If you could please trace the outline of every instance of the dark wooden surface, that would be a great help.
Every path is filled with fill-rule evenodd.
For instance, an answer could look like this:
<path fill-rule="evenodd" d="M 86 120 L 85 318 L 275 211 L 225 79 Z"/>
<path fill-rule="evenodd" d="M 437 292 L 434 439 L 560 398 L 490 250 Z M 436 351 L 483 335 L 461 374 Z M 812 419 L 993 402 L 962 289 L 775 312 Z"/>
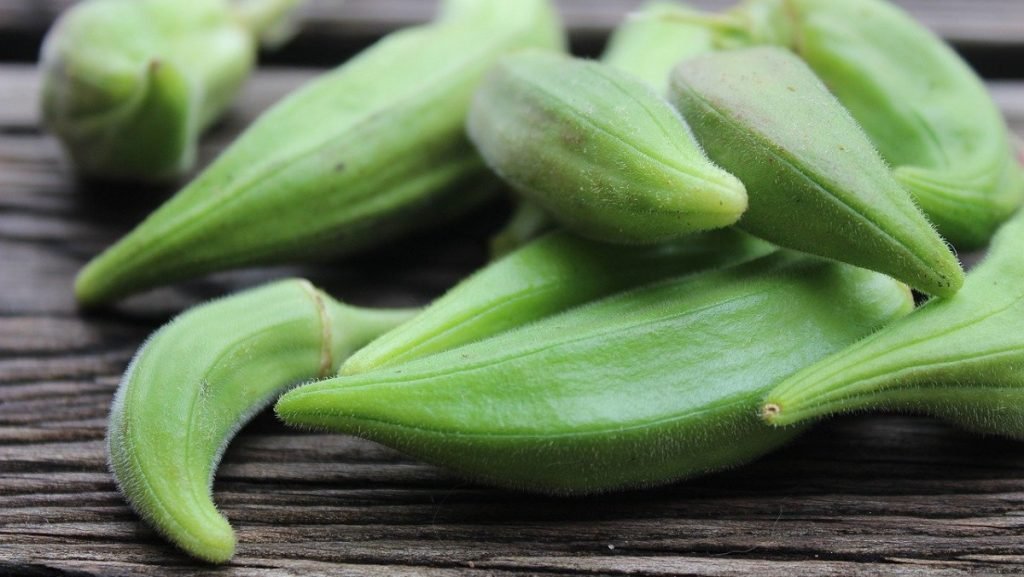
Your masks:
<path fill-rule="evenodd" d="M 480 487 L 371 443 L 348 437 L 290 432 L 265 413 L 239 435 L 219 470 L 214 497 L 239 532 L 239 557 L 216 573 L 233 576 L 346 575 L 518 576 L 523 575 L 921 575 L 1018 574 L 1024 572 L 1024 444 L 967 435 L 932 420 L 898 416 L 849 417 L 821 426 L 786 449 L 741 469 L 654 490 L 579 499 L 540 498 Z M 121 371 L 144 336 L 173 314 L 201 300 L 287 274 L 305 275 L 347 301 L 370 306 L 425 303 L 484 261 L 482 238 L 500 219 L 500 208 L 490 208 L 459 225 L 348 261 L 227 274 L 134 298 L 108 313 L 84 315 L 76 311 L 69 288 L 75 271 L 91 256 L 121 235 L 172 191 L 75 183 L 68 173 L 55 142 L 40 131 L 35 110 L 35 74 L 29 65 L 0 65 L 0 575 L 60 576 L 197 575 L 212 569 L 192 562 L 153 534 L 123 503 L 105 466 L 103 438 L 108 407 Z M 257 74 L 230 118 L 207 141 L 203 154 L 208 159 L 264 107 L 313 74 L 309 70 L 283 69 Z M 1005 30 L 1006 20 L 968 10 L 968 6 L 998 7 L 1018 15 L 1024 1 L 934 2 L 935 14 L 961 14 L 959 26 L 986 19 Z M 1024 82 L 1004 81 L 990 85 L 1018 135 L 1024 135 Z M 0 29 L 11 13 L 47 18 L 52 2 L 0 2 Z M 350 0 L 351 7 L 372 11 L 373 2 Z M 619 10 L 619 2 L 594 2 L 602 10 Z M 907 1 L 927 13 L 929 1 Z"/>

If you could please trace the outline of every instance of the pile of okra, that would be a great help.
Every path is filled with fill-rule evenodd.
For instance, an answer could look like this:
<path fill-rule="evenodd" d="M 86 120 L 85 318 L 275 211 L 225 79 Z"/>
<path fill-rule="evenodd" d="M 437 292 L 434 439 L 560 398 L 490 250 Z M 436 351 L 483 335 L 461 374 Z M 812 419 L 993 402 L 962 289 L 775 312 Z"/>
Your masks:
<path fill-rule="evenodd" d="M 395 32 L 274 104 L 178 193 L 82 270 L 73 288 L 82 307 L 105 307 L 128 295 L 222 270 L 351 254 L 418 229 L 450 221 L 499 195 L 512 195 L 518 208 L 491 242 L 492 261 L 423 309 L 374 309 L 345 305 L 303 279 L 282 280 L 191 308 L 152 335 L 128 366 L 113 403 L 108 430 L 109 463 L 123 495 L 141 516 L 190 555 L 215 563 L 231 559 L 237 539 L 211 498 L 212 477 L 224 448 L 246 420 L 270 404 L 284 423 L 369 438 L 480 482 L 544 494 L 580 494 L 662 484 L 748 462 L 786 443 L 828 414 L 893 409 L 936 416 L 973 431 L 1024 439 L 1024 216 L 1013 216 L 1024 199 L 1024 170 L 1005 122 L 979 78 L 945 43 L 887 0 L 748 0 L 722 13 L 703 12 L 675 2 L 655 2 L 622 20 L 600 60 L 568 56 L 564 31 L 549 0 L 442 0 L 435 21 Z M 139 182 L 180 178 L 194 165 L 198 138 L 229 106 L 254 65 L 257 48 L 278 46 L 294 31 L 298 0 L 85 0 L 63 14 L 47 37 L 41 57 L 43 115 L 79 174 Z M 989 245 L 987 258 L 967 275 L 954 252 Z"/>

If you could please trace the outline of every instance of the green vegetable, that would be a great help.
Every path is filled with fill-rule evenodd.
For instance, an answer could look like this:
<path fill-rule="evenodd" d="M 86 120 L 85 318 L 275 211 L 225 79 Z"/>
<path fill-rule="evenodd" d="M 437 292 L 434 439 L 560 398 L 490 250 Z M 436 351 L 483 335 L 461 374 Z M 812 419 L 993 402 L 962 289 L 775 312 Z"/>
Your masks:
<path fill-rule="evenodd" d="M 953 295 L 963 283 L 963 273 L 956 258 L 891 173 L 860 128 L 804 63 L 786 50 L 764 47 L 698 56 L 683 62 L 672 74 L 671 97 L 689 123 L 708 156 L 746 183 L 750 198 L 750 208 L 739 224 L 742 229 L 776 244 L 886 273 L 924 292 L 942 296 Z"/>
<path fill-rule="evenodd" d="M 712 35 L 704 28 L 681 20 L 692 12 L 679 3 L 656 1 L 629 15 L 613 33 L 602 57 L 603 62 L 633 75 L 654 87 L 659 94 L 666 94 L 669 72 L 679 60 L 711 49 Z M 519 199 L 517 210 L 504 228 L 491 239 L 491 255 L 500 256 L 524 244 L 556 224 L 544 210 L 531 200 Z"/>
<path fill-rule="evenodd" d="M 864 129 L 887 162 L 894 166 L 894 175 L 936 224 L 940 233 L 959 247 L 981 247 L 1024 200 L 1024 177 L 1015 162 L 1005 121 L 980 79 L 966 63 L 938 37 L 899 8 L 882 0 L 750 0 L 730 16 L 734 22 L 733 38 L 741 43 L 770 43 L 786 46 L 802 57 Z"/>
<path fill-rule="evenodd" d="M 603 62 L 634 75 L 654 87 L 659 94 L 667 94 L 670 71 L 675 65 L 687 58 L 712 51 L 716 48 L 715 35 L 708 27 L 688 21 L 693 18 L 699 18 L 701 13 L 677 2 L 652 1 L 639 11 L 629 14 L 624 22 L 613 32 L 606 50 L 602 57 Z"/>
<path fill-rule="evenodd" d="M 255 63 L 256 37 L 285 18 L 298 0 L 251 0 L 240 7 L 225 0 L 90 0 L 75 5 L 60 17 L 47 36 L 41 53 L 43 122 L 60 138 L 78 171 L 87 176 L 144 181 L 162 180 L 182 175 L 194 165 L 199 135 L 225 111 Z"/>
<path fill-rule="evenodd" d="M 463 210 L 481 201 L 496 183 L 465 138 L 464 123 L 472 92 L 486 71 L 501 54 L 529 46 L 556 49 L 563 43 L 557 20 L 546 0 L 446 0 L 442 16 L 433 24 L 391 34 L 349 62 L 294 93 L 266 113 L 194 181 L 118 243 L 89 264 L 77 278 L 76 295 L 84 306 L 106 302 L 147 288 L 224 269 L 354 251 Z"/>
<path fill-rule="evenodd" d="M 769 387 L 794 371 L 851 343 L 910 310 L 912 303 L 907 287 L 880 274 L 811 258 L 778 254 L 727 269 L 670 280 L 583 306 L 510 332 L 421 359 L 353 377 L 339 377 L 303 386 L 284 395 L 276 405 L 277 414 L 289 424 L 357 434 L 492 484 L 553 493 L 582 493 L 661 483 L 742 463 L 779 446 L 794 435 L 795 430 L 770 428 L 757 418 L 760 402 Z"/>
<path fill-rule="evenodd" d="M 774 247 L 732 229 L 697 235 L 672 244 L 649 247 L 626 247 L 603 244 L 579 238 L 563 231 L 555 232 L 533 242 L 482 269 L 455 287 L 410 322 L 384 335 L 351 357 L 341 369 L 344 374 L 361 373 L 403 363 L 495 335 L 613 293 L 661 279 L 749 260 L 770 253 Z"/>
<path fill-rule="evenodd" d="M 113 404 L 108 435 L 110 465 L 120 489 L 134 509 L 167 538 L 192 555 L 211 562 L 225 562 L 233 556 L 235 533 L 211 501 L 212 476 L 224 449 L 239 428 L 288 387 L 300 381 L 332 374 L 349 354 L 378 335 L 408 319 L 413 311 L 376 311 L 344 306 L 302 280 L 282 281 L 193 308 L 159 330 L 143 345 L 124 375 Z"/>
<path fill-rule="evenodd" d="M 988 257 L 968 275 L 963 289 L 951 299 L 932 300 L 911 315 L 783 381 L 768 394 L 763 413 L 766 419 L 778 426 L 806 422 L 828 414 L 867 409 L 908 410 L 940 417 L 972 430 L 1024 439 L 1024 314 L 1024 254 L 1024 212 L 1009 222 L 995 237 Z"/>
<path fill-rule="evenodd" d="M 748 205 L 742 183 L 707 160 L 679 115 L 645 83 L 610 66 L 554 54 L 531 52 L 505 57 L 487 77 L 474 98 L 468 120 L 468 134 L 489 166 L 514 188 L 574 232 L 598 240 L 622 244 L 650 244 L 674 239 L 694 232 L 727 226 L 737 221 Z"/>

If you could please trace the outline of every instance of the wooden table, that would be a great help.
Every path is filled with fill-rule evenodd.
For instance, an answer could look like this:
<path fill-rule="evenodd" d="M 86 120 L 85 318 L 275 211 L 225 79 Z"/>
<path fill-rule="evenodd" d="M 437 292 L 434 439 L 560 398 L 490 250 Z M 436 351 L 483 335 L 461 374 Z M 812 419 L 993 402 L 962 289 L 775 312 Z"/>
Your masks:
<path fill-rule="evenodd" d="M 655 490 L 579 499 L 541 498 L 480 487 L 372 443 L 348 437 L 290 432 L 265 413 L 239 434 L 218 472 L 214 498 L 239 532 L 239 555 L 217 574 L 236 576 L 329 575 L 517 576 L 522 575 L 930 575 L 1013 574 L 1024 571 L 1024 444 L 968 435 L 929 419 L 898 416 L 855 417 L 824 424 L 786 449 L 740 469 Z M 346 261 L 225 274 L 136 297 L 109 312 L 85 315 L 76 310 L 70 290 L 73 275 L 86 260 L 125 232 L 173 190 L 87 185 L 71 180 L 54 140 L 41 132 L 36 112 L 36 76 L 30 64 L 0 63 L 0 576 L 193 575 L 208 572 L 159 538 L 126 507 L 106 469 L 103 437 L 109 404 L 120 374 L 145 335 L 178 311 L 205 299 L 289 273 L 306 276 L 345 300 L 366 306 L 424 303 L 485 261 L 481 240 L 501 219 L 500 209 L 491 208 L 442 233 L 428 234 Z M 1024 46 L 1024 1 L 906 0 L 913 10 L 959 43 L 1011 55 Z M 264 107 L 314 73 L 292 67 L 263 70 L 253 79 L 232 116 L 205 141 L 204 158 L 209 159 Z M 0 3 L 0 58 L 17 59 L 25 43 L 38 42 L 39 24 L 64 2 L 9 0 Z M 632 2 L 603 0 L 589 17 L 579 2 L 565 1 L 570 24 L 584 35 L 607 27 Z M 1024 81 L 1003 80 L 990 85 L 1018 135 L 1024 135 Z M 385 29 L 407 17 L 410 0 L 375 3 L 351 0 L 350 10 Z M 345 13 L 323 0 L 312 3 L 319 18 L 311 28 L 325 38 L 344 30 Z M 1023 78 L 1022 60 L 1002 67 Z M 392 18 L 372 9 L 390 4 Z M 5 32 L 19 41 L 5 46 Z"/>

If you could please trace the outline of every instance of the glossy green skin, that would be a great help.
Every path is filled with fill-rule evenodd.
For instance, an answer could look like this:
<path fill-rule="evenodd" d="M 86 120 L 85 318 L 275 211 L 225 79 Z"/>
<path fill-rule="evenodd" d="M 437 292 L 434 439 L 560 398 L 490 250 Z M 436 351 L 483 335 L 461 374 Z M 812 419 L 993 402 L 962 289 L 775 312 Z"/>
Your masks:
<path fill-rule="evenodd" d="M 143 289 L 224 269 L 350 252 L 459 213 L 485 199 L 496 183 L 465 138 L 464 123 L 472 91 L 499 55 L 524 47 L 560 48 L 562 32 L 547 0 L 446 0 L 444 15 L 434 24 L 393 33 L 342 66 L 307 85 L 270 109 L 204 172 L 122 240 L 89 264 L 76 281 L 76 295 L 84 306 L 103 303 Z"/>
<path fill-rule="evenodd" d="M 692 127 L 707 155 L 747 184 L 751 206 L 738 225 L 746 231 L 784 247 L 791 248 L 886 273 L 926 293 L 943 296 L 953 295 L 963 283 L 963 273 L 958 261 L 890 171 L 857 124 L 800 59 L 783 49 L 765 47 L 699 56 L 684 62 L 672 73 L 671 98 Z"/>
<path fill-rule="evenodd" d="M 41 53 L 43 122 L 61 139 L 78 172 L 86 176 L 139 181 L 158 181 L 180 176 L 194 165 L 199 134 L 217 119 L 231 102 L 255 63 L 255 31 L 238 21 L 233 5 L 226 0 L 90 0 L 75 5 L 62 15 L 47 36 Z M 263 0 L 260 4 L 281 5 L 273 16 L 283 18 L 295 0 Z"/>
<path fill-rule="evenodd" d="M 369 438 L 491 484 L 547 493 L 584 493 L 658 484 L 746 462 L 793 438 L 795 430 L 770 428 L 758 419 L 757 410 L 768 387 L 797 369 L 853 342 L 911 309 L 913 303 L 905 286 L 885 276 L 862 269 L 791 254 L 777 254 L 726 269 L 674 279 L 602 300 L 485 340 L 397 366 L 353 377 L 340 377 L 306 385 L 284 395 L 276 406 L 277 414 L 289 424 L 333 430 Z"/>
<path fill-rule="evenodd" d="M 748 35 L 747 42 L 782 44 L 801 56 L 857 120 L 893 169 L 896 179 L 908 189 L 945 238 L 962 248 L 981 247 L 1024 200 L 1024 176 L 1015 163 L 1006 122 L 978 76 L 948 45 L 898 7 L 883 0 L 751 0 L 734 12 Z"/>
<path fill-rule="evenodd" d="M 236 432 L 254 415 L 294 383 L 332 374 L 349 354 L 378 335 L 408 319 L 414 311 L 375 311 L 358 309 L 337 303 L 305 281 L 289 279 L 193 308 L 156 332 L 141 348 L 126 371 L 114 399 L 108 431 L 109 463 L 120 489 L 132 507 L 158 531 L 193 556 L 212 562 L 224 562 L 232 557 L 236 538 L 227 520 L 217 511 L 211 497 L 213 475 L 223 451 Z"/>
<path fill-rule="evenodd" d="M 650 247 L 626 247 L 602 244 L 577 237 L 564 231 L 555 232 L 536 240 L 475 273 L 433 303 L 412 321 L 384 335 L 352 356 L 342 367 L 342 374 L 355 374 L 395 365 L 487 338 L 602 297 L 658 280 L 754 259 L 776 249 L 770 245 L 732 229 L 697 235 L 673 244 Z"/>
<path fill-rule="evenodd" d="M 1024 254 L 1024 212 L 998 231 L 986 260 L 968 274 L 963 289 L 953 298 L 930 301 L 912 314 L 856 344 L 805 369 L 782 382 L 767 395 L 765 417 L 778 426 L 806 422 L 829 414 L 867 409 L 907 410 L 940 417 L 972 430 L 1024 439 L 1024 314 Z"/>
<path fill-rule="evenodd" d="M 613 32 L 602 58 L 603 62 L 630 73 L 653 86 L 659 94 L 667 94 L 670 71 L 677 63 L 687 58 L 712 51 L 716 48 L 716 36 L 708 27 L 687 21 L 691 17 L 701 14 L 677 2 L 659 2 L 650 3 L 639 11 L 628 15 L 625 21 Z"/>
<path fill-rule="evenodd" d="M 607 65 L 556 54 L 524 52 L 503 59 L 484 81 L 473 100 L 467 124 L 469 136 L 489 166 L 514 189 L 543 208 L 563 226 L 588 238 L 619 244 L 652 244 L 678 238 L 690 233 L 733 225 L 748 206 L 743 184 L 705 158 L 682 119 L 647 83 Z"/>

